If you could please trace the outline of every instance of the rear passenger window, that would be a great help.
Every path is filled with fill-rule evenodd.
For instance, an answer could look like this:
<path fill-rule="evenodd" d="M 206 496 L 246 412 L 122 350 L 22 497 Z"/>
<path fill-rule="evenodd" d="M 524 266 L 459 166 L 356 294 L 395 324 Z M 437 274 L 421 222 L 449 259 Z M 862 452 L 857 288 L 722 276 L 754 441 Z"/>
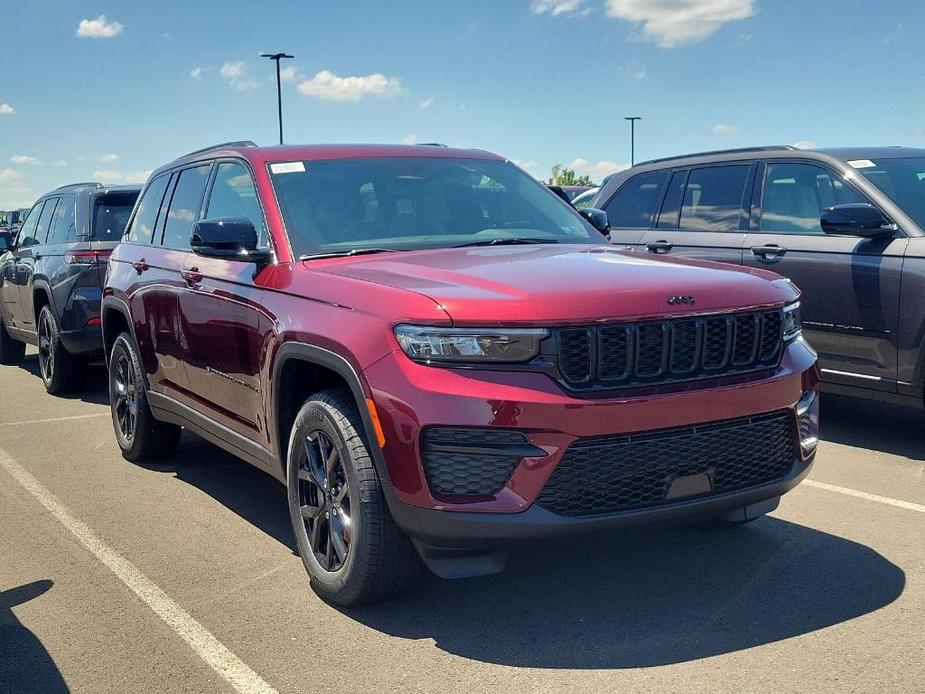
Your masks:
<path fill-rule="evenodd" d="M 211 165 L 205 165 L 182 170 L 172 196 L 167 214 L 162 243 L 165 247 L 177 249 L 189 249 L 192 225 L 198 217 Z"/>
<path fill-rule="evenodd" d="M 58 198 L 52 198 L 47 200 L 37 225 L 34 236 L 34 245 L 47 243 L 48 233 Z"/>
<path fill-rule="evenodd" d="M 34 206 L 29 214 L 18 235 L 17 246 L 21 248 L 28 247 L 36 244 L 35 233 L 44 205 L 41 203 Z"/>
<path fill-rule="evenodd" d="M 128 242 L 148 244 L 152 242 L 152 238 L 160 207 L 170 179 L 170 173 L 163 173 L 153 179 L 145 190 L 139 203 L 136 213 L 131 221 L 124 240 Z"/>
<path fill-rule="evenodd" d="M 668 176 L 668 171 L 656 171 L 635 176 L 621 186 L 605 207 L 611 227 L 616 228 L 647 228 L 651 226 L 653 216 L 661 199 L 661 193 Z"/>
<path fill-rule="evenodd" d="M 765 177 L 760 225 L 760 231 L 768 233 L 801 234 L 824 234 L 819 221 L 823 208 L 839 204 L 869 202 L 837 176 L 817 165 L 797 163 L 768 163 Z"/>
<path fill-rule="evenodd" d="M 680 226 L 683 229 L 709 231 L 734 231 L 740 228 L 742 201 L 750 165 L 745 164 L 701 168 L 690 170 L 680 215 Z"/>
<path fill-rule="evenodd" d="M 62 196 L 59 201 L 52 218 L 51 226 L 47 242 L 50 244 L 65 243 L 68 239 L 70 230 L 75 226 L 75 207 L 76 201 L 74 196 Z M 71 239 L 75 234 L 71 233 Z"/>
<path fill-rule="evenodd" d="M 665 198 L 658 219 L 656 226 L 660 228 L 666 228 L 677 229 L 679 221 L 680 210 L 684 195 L 688 174 L 687 170 L 674 172 L 669 182 Z"/>
<path fill-rule="evenodd" d="M 265 246 L 267 235 L 263 213 L 258 200 L 255 186 L 249 170 L 243 165 L 235 162 L 224 162 L 219 164 L 209 200 L 206 216 L 210 218 L 229 218 L 233 217 L 250 219 L 258 234 L 258 245 Z"/>

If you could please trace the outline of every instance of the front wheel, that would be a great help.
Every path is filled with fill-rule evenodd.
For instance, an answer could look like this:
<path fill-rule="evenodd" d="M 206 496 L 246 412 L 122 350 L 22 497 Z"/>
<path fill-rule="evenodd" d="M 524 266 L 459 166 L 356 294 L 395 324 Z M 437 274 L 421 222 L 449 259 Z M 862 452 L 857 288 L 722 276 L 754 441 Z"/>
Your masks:
<path fill-rule="evenodd" d="M 134 342 L 128 333 L 122 333 L 115 341 L 108 364 L 108 373 L 110 404 L 115 436 L 124 458 L 134 462 L 139 462 L 170 453 L 176 448 L 182 431 L 181 427 L 155 419 L 149 407 L 141 364 Z"/>
<path fill-rule="evenodd" d="M 360 430 L 359 416 L 351 396 L 345 391 L 333 390 L 319 393 L 307 400 L 296 417 L 288 447 L 288 500 L 295 538 L 313 589 L 324 599 L 339 605 L 353 605 L 381 600 L 400 592 L 414 581 L 420 569 L 420 560 L 411 542 L 396 526 L 388 510 L 377 474 Z"/>

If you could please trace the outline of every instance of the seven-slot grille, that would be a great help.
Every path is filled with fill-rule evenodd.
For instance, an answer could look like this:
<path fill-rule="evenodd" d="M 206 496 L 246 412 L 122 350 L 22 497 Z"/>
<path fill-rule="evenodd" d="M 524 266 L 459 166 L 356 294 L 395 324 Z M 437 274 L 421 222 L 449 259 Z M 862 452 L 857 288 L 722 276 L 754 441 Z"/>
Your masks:
<path fill-rule="evenodd" d="M 575 328 L 561 328 L 556 331 L 559 374 L 570 388 L 617 388 L 653 385 L 766 369 L 775 366 L 782 351 L 782 312 L 777 310 L 670 319 L 662 321 Z"/>

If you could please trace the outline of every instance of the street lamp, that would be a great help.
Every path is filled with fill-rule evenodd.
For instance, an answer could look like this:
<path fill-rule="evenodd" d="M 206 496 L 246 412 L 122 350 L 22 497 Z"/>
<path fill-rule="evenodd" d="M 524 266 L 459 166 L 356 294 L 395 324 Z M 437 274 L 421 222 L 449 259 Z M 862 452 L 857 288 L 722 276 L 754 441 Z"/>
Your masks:
<path fill-rule="evenodd" d="M 282 106 L 281 95 L 280 59 L 293 59 L 294 56 L 284 53 L 264 53 L 259 57 L 264 57 L 276 62 L 276 72 L 278 99 L 279 136 L 280 145 L 283 144 Z"/>
<path fill-rule="evenodd" d="M 642 117 L 636 116 L 629 116 L 624 119 L 629 121 L 631 126 L 631 166 L 635 165 L 634 164 L 634 139 L 635 121 L 643 119 Z"/>

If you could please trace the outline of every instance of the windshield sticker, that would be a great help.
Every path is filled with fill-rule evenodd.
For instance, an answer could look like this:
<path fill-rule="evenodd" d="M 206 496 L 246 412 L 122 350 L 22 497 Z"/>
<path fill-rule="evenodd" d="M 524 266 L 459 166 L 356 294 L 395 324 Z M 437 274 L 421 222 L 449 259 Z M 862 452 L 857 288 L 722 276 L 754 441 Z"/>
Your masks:
<path fill-rule="evenodd" d="M 273 174 L 298 173 L 305 172 L 305 166 L 303 162 L 300 161 L 296 162 L 292 162 L 270 163 L 270 169 Z"/>
<path fill-rule="evenodd" d="M 850 166 L 857 169 L 860 169 L 876 167 L 875 162 L 867 159 L 862 159 L 860 160 L 851 160 L 847 162 Z"/>

